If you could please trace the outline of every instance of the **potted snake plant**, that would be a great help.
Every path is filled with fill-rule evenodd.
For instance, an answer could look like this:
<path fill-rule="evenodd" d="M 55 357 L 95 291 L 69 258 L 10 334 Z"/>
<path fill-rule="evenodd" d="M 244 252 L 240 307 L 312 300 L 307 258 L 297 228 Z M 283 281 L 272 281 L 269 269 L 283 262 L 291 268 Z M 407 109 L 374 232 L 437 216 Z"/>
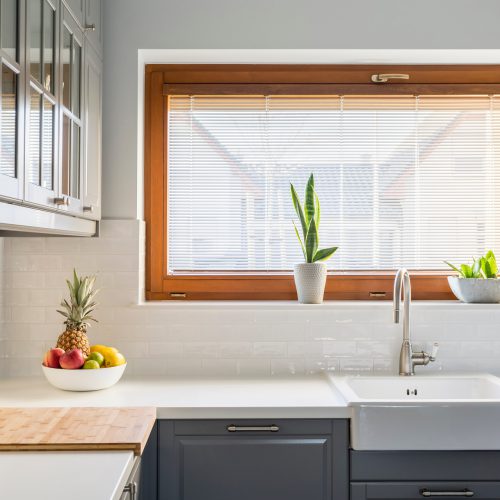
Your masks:
<path fill-rule="evenodd" d="M 446 261 L 444 262 L 456 272 L 459 276 L 449 276 L 448 281 L 451 289 L 454 294 L 460 301 L 468 303 L 500 303 L 500 280 L 498 276 L 498 269 L 495 256 L 491 249 L 485 255 L 473 260 L 472 264 L 462 264 L 458 267 Z"/>
<path fill-rule="evenodd" d="M 305 262 L 296 264 L 294 268 L 294 278 L 299 302 L 306 304 L 322 304 L 327 274 L 327 267 L 325 261 L 333 255 L 338 247 L 319 248 L 320 201 L 314 187 L 314 177 L 311 173 L 306 186 L 304 203 L 302 204 L 293 185 L 290 184 L 293 204 L 300 223 L 301 232 L 294 221 L 294 228 L 304 256 Z"/>

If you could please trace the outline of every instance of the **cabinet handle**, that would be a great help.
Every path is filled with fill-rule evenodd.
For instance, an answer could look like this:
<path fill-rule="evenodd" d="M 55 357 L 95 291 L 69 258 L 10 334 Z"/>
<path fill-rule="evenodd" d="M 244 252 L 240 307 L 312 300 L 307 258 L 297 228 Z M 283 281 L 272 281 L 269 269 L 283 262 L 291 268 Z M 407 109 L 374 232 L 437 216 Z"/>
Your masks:
<path fill-rule="evenodd" d="M 83 212 L 88 212 L 92 213 L 94 211 L 94 207 L 93 205 L 89 205 L 87 206 L 83 206 Z"/>
<path fill-rule="evenodd" d="M 136 500 L 137 494 L 137 484 L 134 480 L 134 482 L 129 483 L 123 488 L 123 492 L 126 493 L 130 493 L 130 497 L 132 500 Z"/>
<path fill-rule="evenodd" d="M 89 24 L 85 25 L 84 30 L 85 32 L 92 31 L 92 32 L 96 30 L 96 26 L 93 22 L 93 24 Z"/>
<path fill-rule="evenodd" d="M 466 489 L 459 491 L 433 491 L 424 489 L 420 492 L 423 497 L 470 497 L 474 496 L 474 492 L 470 490 Z"/>
<path fill-rule="evenodd" d="M 53 203 L 58 206 L 62 206 L 69 205 L 69 199 L 65 197 L 57 197 L 53 199 Z"/>
<path fill-rule="evenodd" d="M 227 426 L 227 431 L 230 432 L 278 432 L 280 427 L 276 425 L 264 426 L 237 426 L 232 424 Z"/>

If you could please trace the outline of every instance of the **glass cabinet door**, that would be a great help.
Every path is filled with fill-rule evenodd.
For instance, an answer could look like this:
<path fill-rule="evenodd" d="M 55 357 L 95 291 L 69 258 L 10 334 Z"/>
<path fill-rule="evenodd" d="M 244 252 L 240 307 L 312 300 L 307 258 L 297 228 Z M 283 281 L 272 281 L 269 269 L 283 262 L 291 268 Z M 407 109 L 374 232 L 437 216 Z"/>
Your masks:
<path fill-rule="evenodd" d="M 65 9 L 63 16 L 61 56 L 62 103 L 61 158 L 61 173 L 60 186 L 62 195 L 68 198 L 67 210 L 81 212 L 82 208 L 81 197 L 82 169 L 82 69 L 83 35 L 80 29 Z"/>
<path fill-rule="evenodd" d="M 19 153 L 22 141 L 19 112 L 19 93 L 21 77 L 21 65 L 20 56 L 21 52 L 19 42 L 20 36 L 19 32 L 20 6 L 18 0 L 1 0 L 0 5 L 0 64 L 1 68 L 0 91 L 1 96 L 0 103 L 0 196 L 18 199 L 22 199 L 23 191 L 23 169 L 19 161 Z"/>
<path fill-rule="evenodd" d="M 27 5 L 27 55 L 28 59 L 27 96 L 26 173 L 26 201 L 56 207 L 60 201 L 56 196 L 58 178 L 55 158 L 56 146 L 56 105 L 57 99 L 56 70 L 56 51 L 58 36 L 56 27 L 58 14 L 55 3 L 50 0 L 28 0 Z"/>

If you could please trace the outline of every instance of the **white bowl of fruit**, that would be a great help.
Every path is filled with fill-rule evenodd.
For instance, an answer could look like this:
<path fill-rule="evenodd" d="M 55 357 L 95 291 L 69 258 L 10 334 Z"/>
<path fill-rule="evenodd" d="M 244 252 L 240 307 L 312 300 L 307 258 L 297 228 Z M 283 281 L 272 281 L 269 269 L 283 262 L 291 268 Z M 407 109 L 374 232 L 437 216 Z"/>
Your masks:
<path fill-rule="evenodd" d="M 66 351 L 60 348 L 50 349 L 45 355 L 42 367 L 43 372 L 49 383 L 59 389 L 70 391 L 95 391 L 111 387 L 119 381 L 126 369 L 126 361 L 124 357 L 116 348 L 99 345 L 90 347 L 90 353 L 86 358 L 81 349 L 76 348 Z"/>

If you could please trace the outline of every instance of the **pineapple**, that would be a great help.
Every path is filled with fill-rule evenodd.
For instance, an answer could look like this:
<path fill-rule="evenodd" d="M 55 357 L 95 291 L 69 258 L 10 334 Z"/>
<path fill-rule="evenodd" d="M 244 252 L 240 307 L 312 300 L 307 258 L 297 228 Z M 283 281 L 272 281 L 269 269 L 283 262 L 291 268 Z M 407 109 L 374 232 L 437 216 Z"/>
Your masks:
<path fill-rule="evenodd" d="M 93 300 L 98 291 L 93 289 L 96 277 L 94 276 L 78 276 L 74 269 L 73 282 L 67 281 L 70 294 L 69 302 L 65 298 L 61 303 L 62 310 L 57 310 L 61 315 L 65 317 L 66 330 L 58 337 L 56 348 L 61 348 L 66 351 L 76 348 L 80 349 L 86 357 L 90 354 L 90 347 L 86 331 L 89 326 L 89 321 L 96 321 L 91 315 L 95 308 L 96 304 Z"/>

